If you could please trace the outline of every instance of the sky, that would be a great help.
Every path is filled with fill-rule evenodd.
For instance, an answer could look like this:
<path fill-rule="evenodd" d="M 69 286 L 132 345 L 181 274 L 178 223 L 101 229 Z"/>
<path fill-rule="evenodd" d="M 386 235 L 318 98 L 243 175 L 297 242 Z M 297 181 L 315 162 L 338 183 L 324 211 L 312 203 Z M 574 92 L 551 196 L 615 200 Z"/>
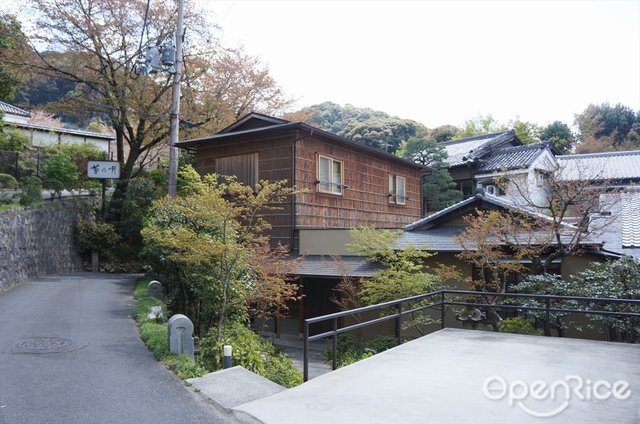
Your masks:
<path fill-rule="evenodd" d="M 582 112 L 590 103 L 618 102 L 640 111 L 640 1 L 501 1 L 495 2 L 473 1 L 306 1 L 216 1 L 196 0 L 209 10 L 213 20 L 220 26 L 222 44 L 229 47 L 244 46 L 247 52 L 259 57 L 285 92 L 297 100 L 294 109 L 327 101 L 381 110 L 395 116 L 416 120 L 430 127 L 446 124 L 461 125 L 469 118 L 488 113 L 503 123 L 515 118 L 544 125 L 557 119 L 572 125 L 575 114 Z"/>

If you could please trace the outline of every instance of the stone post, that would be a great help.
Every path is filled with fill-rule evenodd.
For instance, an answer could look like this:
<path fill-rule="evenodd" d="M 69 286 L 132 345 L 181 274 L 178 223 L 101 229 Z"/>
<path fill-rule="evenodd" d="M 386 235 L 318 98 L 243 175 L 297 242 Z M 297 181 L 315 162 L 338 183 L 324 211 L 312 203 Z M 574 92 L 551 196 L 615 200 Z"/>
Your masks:
<path fill-rule="evenodd" d="M 149 281 L 147 292 L 148 296 L 154 298 L 158 299 L 162 299 L 163 295 L 162 286 L 160 282 L 155 280 L 154 280 L 150 282 Z"/>
<path fill-rule="evenodd" d="M 94 272 L 99 272 L 99 255 L 98 251 L 93 250 L 91 254 L 91 271 Z"/>
<path fill-rule="evenodd" d="M 194 345 L 193 332 L 194 328 L 193 324 L 189 318 L 182 314 L 178 314 L 171 317 L 168 322 L 168 335 L 170 352 L 178 355 L 183 354 L 194 358 Z"/>

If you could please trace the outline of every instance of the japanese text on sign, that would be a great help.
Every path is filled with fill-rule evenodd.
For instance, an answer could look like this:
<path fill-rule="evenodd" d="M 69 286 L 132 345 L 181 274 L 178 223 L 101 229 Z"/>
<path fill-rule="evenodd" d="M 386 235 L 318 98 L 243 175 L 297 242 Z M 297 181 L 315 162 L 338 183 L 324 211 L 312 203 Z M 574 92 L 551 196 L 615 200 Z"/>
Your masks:
<path fill-rule="evenodd" d="M 120 176 L 120 166 L 119 162 L 115 161 L 89 161 L 88 164 L 87 174 L 88 178 L 107 179 L 118 179 Z"/>

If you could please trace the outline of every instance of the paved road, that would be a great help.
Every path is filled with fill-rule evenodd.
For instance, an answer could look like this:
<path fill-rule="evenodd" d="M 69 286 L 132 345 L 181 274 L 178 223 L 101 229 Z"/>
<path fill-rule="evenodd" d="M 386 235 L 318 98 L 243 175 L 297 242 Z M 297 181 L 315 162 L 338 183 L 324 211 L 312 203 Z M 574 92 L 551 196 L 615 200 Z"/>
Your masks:
<path fill-rule="evenodd" d="M 133 277 L 105 274 L 82 273 L 47 277 L 20 286 L 0 295 L 0 424 L 62 423 L 66 424 L 121 423 L 177 424 L 182 423 L 226 423 L 232 421 L 224 412 L 201 400 L 199 396 L 184 386 L 179 379 L 157 362 L 140 341 L 136 325 L 131 317 Z"/>

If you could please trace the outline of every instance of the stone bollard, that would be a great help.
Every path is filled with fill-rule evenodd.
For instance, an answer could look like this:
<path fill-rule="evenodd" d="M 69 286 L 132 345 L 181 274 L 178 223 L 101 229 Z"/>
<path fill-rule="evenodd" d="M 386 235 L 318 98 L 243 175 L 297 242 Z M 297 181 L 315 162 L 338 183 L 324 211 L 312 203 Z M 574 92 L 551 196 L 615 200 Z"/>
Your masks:
<path fill-rule="evenodd" d="M 91 272 L 98 272 L 100 271 L 99 266 L 99 255 L 98 251 L 93 250 L 91 254 Z"/>
<path fill-rule="evenodd" d="M 162 299 L 162 287 L 161 283 L 155 280 L 148 283 L 148 296 L 151 297 L 158 299 Z"/>
<path fill-rule="evenodd" d="M 193 332 L 194 328 L 193 324 L 189 318 L 182 314 L 178 314 L 171 317 L 168 322 L 168 335 L 170 352 L 178 355 L 183 354 L 194 357 L 194 345 Z"/>

